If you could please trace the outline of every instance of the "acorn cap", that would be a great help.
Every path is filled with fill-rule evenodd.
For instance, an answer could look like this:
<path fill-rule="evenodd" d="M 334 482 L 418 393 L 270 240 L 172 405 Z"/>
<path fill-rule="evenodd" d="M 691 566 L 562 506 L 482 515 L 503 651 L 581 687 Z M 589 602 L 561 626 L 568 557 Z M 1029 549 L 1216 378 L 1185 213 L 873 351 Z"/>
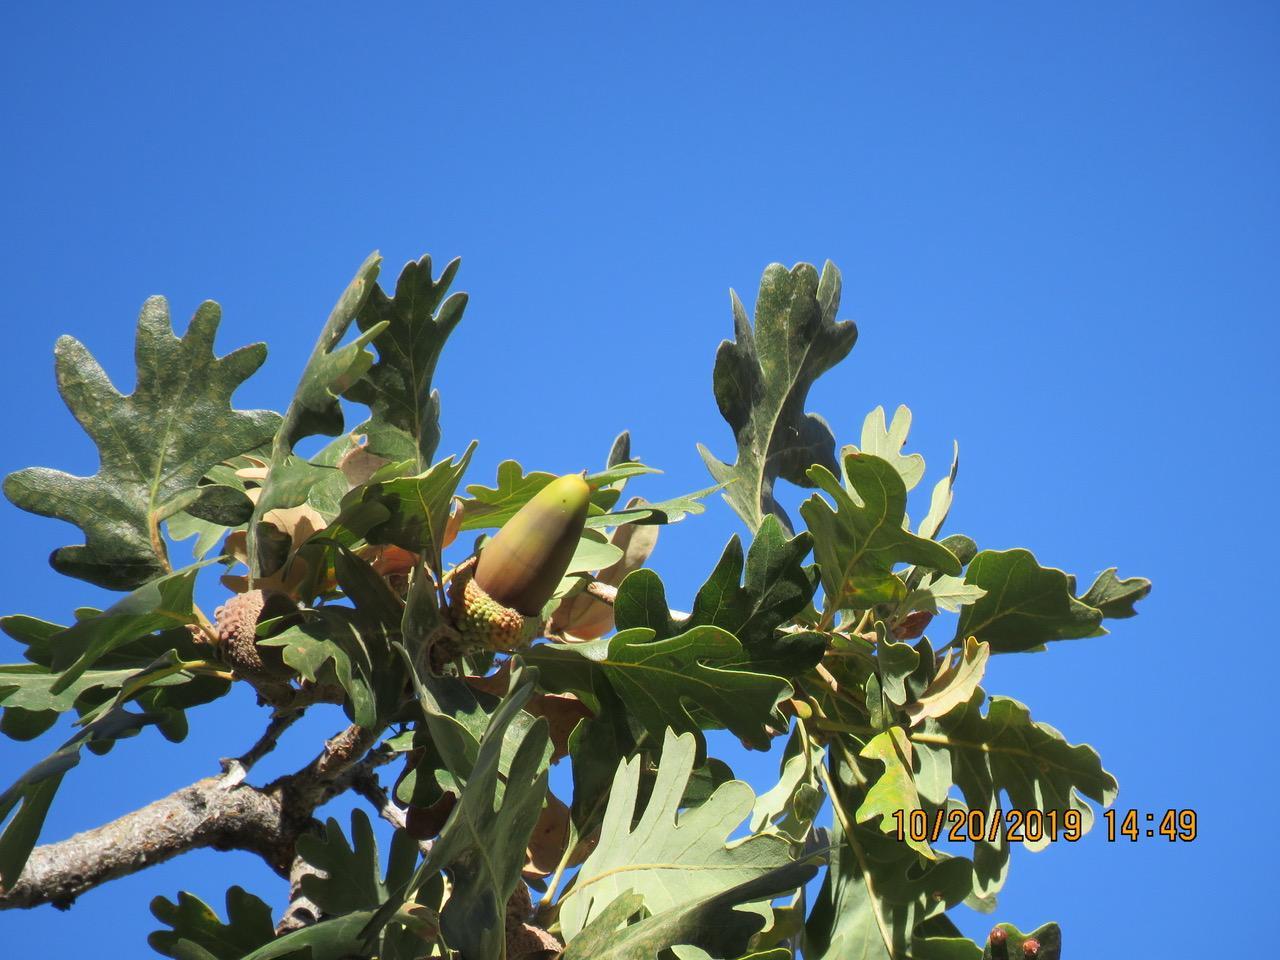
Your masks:
<path fill-rule="evenodd" d="M 449 608 L 453 623 L 465 648 L 483 647 L 498 652 L 509 652 L 526 645 L 536 637 L 542 626 L 541 616 L 528 616 L 493 599 L 474 580 L 474 562 L 468 561 L 455 569 L 449 583 Z"/>
<path fill-rule="evenodd" d="M 527 616 L 538 616 L 565 575 L 581 536 L 589 508 L 591 488 L 581 474 L 571 474 L 553 480 L 524 505 L 481 550 L 475 573 L 475 583 L 492 599 Z"/>

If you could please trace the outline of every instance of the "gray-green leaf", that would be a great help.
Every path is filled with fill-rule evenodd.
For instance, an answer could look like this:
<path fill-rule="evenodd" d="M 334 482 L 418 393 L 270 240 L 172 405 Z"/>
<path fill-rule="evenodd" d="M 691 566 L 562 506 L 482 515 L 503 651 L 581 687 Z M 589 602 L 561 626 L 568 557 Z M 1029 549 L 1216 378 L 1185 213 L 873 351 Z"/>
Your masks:
<path fill-rule="evenodd" d="M 836 322 L 841 287 L 840 272 L 828 260 L 820 274 L 811 264 L 799 263 L 789 271 L 780 264 L 770 264 L 763 273 L 756 304 L 754 329 L 736 293 L 731 293 L 736 341 L 723 341 L 718 349 L 712 378 L 718 407 L 734 431 L 739 456 L 733 465 L 720 461 L 702 444 L 698 449 L 716 482 L 729 484 L 724 498 L 754 533 L 767 514 L 777 515 L 789 532 L 791 523 L 772 492 L 777 477 L 802 486 L 811 486 L 805 471 L 815 463 L 836 470 L 834 436 L 821 416 L 803 411 L 808 391 L 815 379 L 849 354 L 858 333 L 853 321 Z"/>
<path fill-rule="evenodd" d="M 1072 580 L 1062 570 L 1041 567 L 1030 551 L 1020 548 L 1004 551 L 983 550 L 967 567 L 965 582 L 982 588 L 987 594 L 962 609 L 955 636 L 960 640 L 970 636 L 989 643 L 993 653 L 1021 652 L 1050 641 L 1088 637 L 1096 632 L 1103 618 L 1101 611 L 1072 596 Z"/>
<path fill-rule="evenodd" d="M 624 761 L 617 770 L 596 849 L 584 863 L 571 889 L 560 901 L 560 920 L 564 936 L 571 941 L 591 920 L 628 889 L 640 895 L 651 914 L 660 914 L 682 903 L 719 893 L 791 863 L 791 842 L 777 835 L 756 835 L 727 847 L 728 836 L 752 811 L 754 797 L 750 787 L 738 780 L 722 784 L 703 805 L 678 813 L 692 769 L 696 751 L 695 737 L 667 730 L 657 777 L 643 813 L 633 829 L 640 781 L 640 757 Z"/>
<path fill-rule="evenodd" d="M 367 435 L 369 452 L 393 461 L 413 459 L 423 471 L 432 461 L 440 436 L 438 391 L 432 389 L 432 376 L 446 340 L 461 319 L 468 297 L 460 292 L 444 298 L 461 262 L 456 258 L 445 267 L 438 279 L 433 280 L 431 256 L 407 263 L 397 281 L 394 297 L 388 297 L 378 285 L 373 288 L 356 319 L 362 332 L 383 325 L 382 331 L 372 341 L 379 358 L 345 393 L 347 398 L 370 406 L 371 416 L 354 431 Z"/>
<path fill-rule="evenodd" d="M 231 395 L 264 361 L 267 349 L 262 343 L 244 347 L 218 359 L 213 353 L 213 344 L 221 309 L 213 302 L 201 304 L 182 339 L 173 334 L 166 300 L 156 296 L 147 301 L 138 320 L 136 346 L 137 381 L 133 394 L 122 396 L 87 349 L 71 336 L 60 337 L 55 352 L 57 384 L 64 401 L 98 447 L 101 465 L 98 474 L 84 478 L 38 466 L 8 475 L 3 486 L 6 496 L 20 508 L 73 523 L 84 531 L 86 544 L 58 548 L 49 560 L 57 571 L 110 589 L 129 590 L 164 572 L 164 547 L 157 530 L 167 504 L 191 492 L 214 464 L 260 446 L 277 430 L 281 416 L 266 410 L 239 411 L 231 408 Z"/>
<path fill-rule="evenodd" d="M 897 470 L 885 460 L 868 454 L 850 453 L 845 455 L 843 464 L 848 483 L 858 501 L 847 491 L 827 468 L 817 464 L 809 469 L 809 477 L 835 502 L 835 510 L 817 493 L 802 503 L 800 510 L 814 537 L 828 614 L 844 608 L 862 609 L 887 599 L 903 599 L 906 586 L 891 572 L 896 563 L 911 563 L 951 575 L 961 573 L 960 562 L 947 548 L 934 541 L 916 536 L 903 528 L 907 491 Z"/>

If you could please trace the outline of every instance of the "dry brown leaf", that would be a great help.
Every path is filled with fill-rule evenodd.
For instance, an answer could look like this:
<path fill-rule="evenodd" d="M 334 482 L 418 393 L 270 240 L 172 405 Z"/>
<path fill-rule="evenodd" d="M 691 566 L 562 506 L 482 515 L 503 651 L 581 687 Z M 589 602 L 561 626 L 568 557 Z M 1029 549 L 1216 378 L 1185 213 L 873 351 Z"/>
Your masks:
<path fill-rule="evenodd" d="M 262 518 L 290 540 L 289 553 L 293 554 L 301 544 L 326 526 L 325 518 L 308 504 L 295 507 L 270 510 Z M 307 577 L 309 569 L 305 561 L 295 556 L 293 562 L 256 580 L 253 586 L 269 591 L 273 590 L 293 596 Z M 227 536 L 224 551 L 243 565 L 248 567 L 247 535 L 245 531 L 236 531 Z M 247 576 L 228 574 L 220 578 L 223 585 L 237 593 L 244 592 L 249 586 Z M 248 492 L 255 496 L 258 490 Z"/>
<path fill-rule="evenodd" d="M 553 794 L 548 793 L 547 800 L 536 822 L 527 847 L 527 858 L 523 873 L 527 879 L 547 876 L 554 872 L 559 863 L 569 839 L 569 825 L 570 811 L 566 804 Z"/>
<path fill-rule="evenodd" d="M 551 629 L 569 641 L 583 641 L 595 639 L 607 633 L 614 625 L 613 606 L 583 591 L 563 601 L 553 615 Z M 631 572 L 644 566 L 655 548 L 659 532 L 659 524 L 625 524 L 614 529 L 610 541 L 624 552 L 622 557 L 611 566 L 600 571 L 595 579 L 615 587 Z M 627 510 L 646 504 L 642 497 L 634 497 L 626 505 Z"/>
<path fill-rule="evenodd" d="M 365 484 L 375 472 L 390 461 L 369 451 L 366 444 L 367 438 L 363 436 L 351 435 L 352 446 L 339 458 L 337 466 L 344 476 L 350 489 Z"/>
<path fill-rule="evenodd" d="M 459 534 L 463 517 L 463 501 L 456 497 L 452 499 L 451 512 L 446 525 L 441 545 L 442 550 L 452 544 Z"/>

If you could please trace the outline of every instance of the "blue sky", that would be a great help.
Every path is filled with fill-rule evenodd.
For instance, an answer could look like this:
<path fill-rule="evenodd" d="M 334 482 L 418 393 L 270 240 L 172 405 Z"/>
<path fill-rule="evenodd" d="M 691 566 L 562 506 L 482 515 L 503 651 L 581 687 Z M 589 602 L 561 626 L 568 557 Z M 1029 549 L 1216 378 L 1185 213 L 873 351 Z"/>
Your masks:
<path fill-rule="evenodd" d="M 6 347 L 0 472 L 42 463 L 89 475 L 97 459 L 54 393 L 50 349 L 64 331 L 85 340 L 125 391 L 132 387 L 132 325 L 147 294 L 167 294 L 180 327 L 205 298 L 223 304 L 220 350 L 265 338 L 272 348 L 265 369 L 236 396 L 240 407 L 283 406 L 329 306 L 368 251 L 381 249 L 389 276 L 420 253 L 464 258 L 457 282 L 472 302 L 440 365 L 445 453 L 480 439 L 471 480 L 486 481 L 504 458 L 559 472 L 600 464 L 616 432 L 631 428 L 637 454 L 667 472 L 637 491 L 660 497 L 707 484 L 696 441 L 732 460 L 732 438 L 710 395 L 714 347 L 731 332 L 728 288 L 750 303 L 766 263 L 833 260 L 844 272 L 843 317 L 859 322 L 859 345 L 810 395 L 843 442 L 855 441 L 867 410 L 906 402 L 916 415 L 912 442 L 937 478 L 958 438 L 962 468 L 950 526 L 993 548 L 1021 546 L 1085 579 L 1108 565 L 1156 581 L 1138 619 L 1118 623 L 1112 635 L 992 663 L 984 687 L 1029 703 L 1034 716 L 1097 748 L 1120 782 L 1119 809 L 1197 809 L 1201 836 L 1191 844 L 1107 843 L 1102 835 L 1016 859 L 996 918 L 1028 927 L 1059 919 L 1070 956 L 1203 955 L 1249 928 L 1264 904 L 1275 780 L 1266 730 L 1270 529 L 1280 205 L 1280 15 L 1272 3 L 1081 3 L 1067 4 L 616 4 L 311 6 L 306 14 L 271 5 L 6 5 L 0 105 Z M 282 885 L 248 854 L 198 853 L 84 896 L 70 912 L 0 913 L 0 937 L 14 955 L 64 956 L 91 940 L 105 957 L 140 955 L 151 896 L 187 888 L 217 905 L 230 882 L 278 902 Z M 175 747 L 150 732 L 73 771 L 46 827 L 50 840 L 96 825 L 215 770 L 217 757 L 241 752 L 259 731 L 261 711 L 241 695 L 193 714 L 190 740 Z M 76 532 L 1 504 L 0 609 L 60 619 L 103 595 L 52 573 L 43 559 Z M 654 561 L 676 606 L 689 597 L 739 524 L 724 504 L 663 534 Z M 65 733 L 0 747 L 6 783 Z M 289 738 L 279 770 L 340 723 L 330 714 Z M 766 787 L 774 767 L 759 757 L 737 760 L 739 774 Z M 994 918 L 956 912 L 965 932 L 981 937 Z M 16 659 L 16 645 L 0 638 L 0 660 Z"/>

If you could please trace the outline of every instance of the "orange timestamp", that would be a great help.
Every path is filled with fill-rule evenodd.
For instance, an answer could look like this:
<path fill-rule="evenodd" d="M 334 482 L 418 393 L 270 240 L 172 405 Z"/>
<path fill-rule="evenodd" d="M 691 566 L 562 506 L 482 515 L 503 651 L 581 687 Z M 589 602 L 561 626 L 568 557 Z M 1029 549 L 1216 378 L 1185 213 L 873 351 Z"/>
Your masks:
<path fill-rule="evenodd" d="M 1082 812 L 1074 809 L 1062 810 L 1014 809 L 989 813 L 981 809 L 965 810 L 960 808 L 938 809 L 931 814 L 922 809 L 894 810 L 895 832 L 900 841 L 926 842 L 935 843 L 945 839 L 951 842 L 996 842 L 1002 835 L 1007 841 L 1036 843 L 1046 840 L 1079 841 L 1086 831 Z"/>
<path fill-rule="evenodd" d="M 1187 842 L 1195 840 L 1198 834 L 1198 819 L 1195 809 L 1174 809 L 1170 808 L 1160 813 L 1141 813 L 1133 808 L 1121 815 L 1114 809 L 1105 810 L 1104 815 L 1107 825 L 1107 840 L 1113 842 L 1123 839 L 1136 843 L 1141 837 L 1150 838 L 1160 837 L 1170 841 L 1180 841 Z"/>
<path fill-rule="evenodd" d="M 1057 810 L 1015 809 L 990 813 L 979 809 L 971 810 L 952 808 L 929 813 L 921 809 L 893 811 L 897 840 L 936 843 L 944 839 L 951 842 L 995 842 L 1002 836 L 1010 842 L 1079 841 L 1084 835 L 1086 826 L 1080 810 Z M 1122 815 L 1114 809 L 1106 809 L 1107 841 L 1114 842 L 1124 839 L 1135 842 L 1141 838 L 1161 837 L 1169 841 L 1193 842 L 1198 835 L 1198 818 L 1195 810 L 1169 808 L 1158 815 L 1130 809 Z"/>

